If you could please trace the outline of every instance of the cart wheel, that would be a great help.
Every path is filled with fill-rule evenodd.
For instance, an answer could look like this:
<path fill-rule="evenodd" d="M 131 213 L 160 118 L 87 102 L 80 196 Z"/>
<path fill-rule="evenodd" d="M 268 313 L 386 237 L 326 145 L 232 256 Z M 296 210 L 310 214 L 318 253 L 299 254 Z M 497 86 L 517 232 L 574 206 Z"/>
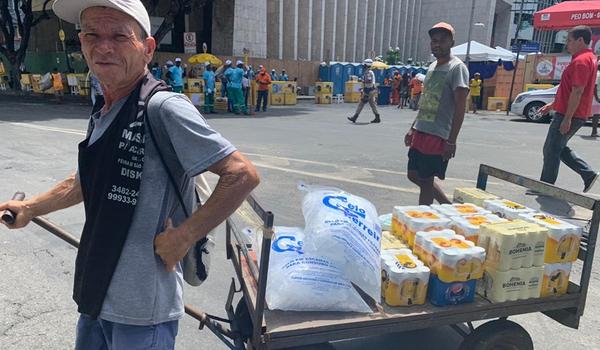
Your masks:
<path fill-rule="evenodd" d="M 242 338 L 243 342 L 245 342 L 252 337 L 253 329 L 253 325 L 252 321 L 251 316 L 245 302 L 245 298 L 243 296 L 238 303 L 235 310 L 235 320 L 238 331 Z"/>
<path fill-rule="evenodd" d="M 531 338 L 527 331 L 517 323 L 506 320 L 494 320 L 486 323 L 478 327 L 463 340 L 459 350 L 533 350 L 533 343 Z"/>

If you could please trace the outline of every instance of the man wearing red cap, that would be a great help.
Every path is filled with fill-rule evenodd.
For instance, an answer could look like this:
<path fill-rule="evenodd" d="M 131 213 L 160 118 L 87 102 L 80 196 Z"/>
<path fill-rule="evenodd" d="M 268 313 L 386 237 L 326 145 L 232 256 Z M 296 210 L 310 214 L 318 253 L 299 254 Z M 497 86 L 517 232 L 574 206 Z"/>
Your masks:
<path fill-rule="evenodd" d="M 430 65 L 424 83 L 424 91 L 421 98 L 417 117 L 405 137 L 405 144 L 409 148 L 408 179 L 420 187 L 419 205 L 431 205 L 435 199 L 440 203 L 450 203 L 449 199 L 435 181 L 435 176 L 443 181 L 449 160 L 455 156 L 457 138 L 464 119 L 465 108 L 469 82 L 468 68 L 457 58 L 451 56 L 451 49 L 454 45 L 454 30 L 452 26 L 441 21 L 429 30 L 431 50 L 437 60 Z"/>

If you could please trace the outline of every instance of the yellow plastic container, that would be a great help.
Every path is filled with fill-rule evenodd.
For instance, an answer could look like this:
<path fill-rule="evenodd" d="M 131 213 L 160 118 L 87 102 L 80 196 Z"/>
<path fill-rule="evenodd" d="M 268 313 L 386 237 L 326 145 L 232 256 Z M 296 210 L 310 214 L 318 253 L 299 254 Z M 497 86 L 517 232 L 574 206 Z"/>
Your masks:
<path fill-rule="evenodd" d="M 345 81 L 344 100 L 345 102 L 349 102 L 353 103 L 358 102 L 360 101 L 361 95 L 362 83 L 354 81 L 347 81 L 346 83 Z"/>
<path fill-rule="evenodd" d="M 396 206 L 393 211 L 392 222 L 392 229 L 395 235 L 402 239 L 412 248 L 414 248 L 416 232 L 421 231 L 433 231 L 442 230 L 448 228 L 451 222 L 448 218 L 427 206 L 408 206 L 406 207 Z"/>
<path fill-rule="evenodd" d="M 409 249 L 383 251 L 381 259 L 382 271 L 382 285 L 381 287 L 383 300 L 390 306 L 401 306 L 420 305 L 425 304 L 430 271 Z"/>
<path fill-rule="evenodd" d="M 486 209 L 499 216 L 510 220 L 519 219 L 521 214 L 534 213 L 534 210 L 518 203 L 509 200 L 503 199 L 498 200 L 488 200 L 484 201 L 483 206 Z"/>
<path fill-rule="evenodd" d="M 508 98 L 506 97 L 488 97 L 488 110 L 493 111 L 505 111 L 507 110 L 508 102 Z"/>
<path fill-rule="evenodd" d="M 203 92 L 204 80 L 202 79 L 188 78 L 186 82 L 186 91 L 189 93 L 201 93 Z"/>
<path fill-rule="evenodd" d="M 545 264 L 540 296 L 543 297 L 559 295 L 563 295 L 567 293 L 572 263 L 565 263 L 561 264 Z"/>
<path fill-rule="evenodd" d="M 487 253 L 486 266 L 499 271 L 507 271 L 513 269 L 527 268 L 533 266 L 543 266 L 546 242 L 548 230 L 539 225 L 521 220 L 517 220 L 504 223 L 489 224 L 481 226 L 480 236 L 478 242 L 478 246 L 484 247 Z"/>
<path fill-rule="evenodd" d="M 497 196 L 477 188 L 456 188 L 454 194 L 454 201 L 460 203 L 472 203 L 480 207 L 483 207 L 483 201 L 487 200 L 501 199 Z"/>
<path fill-rule="evenodd" d="M 430 266 L 431 273 L 436 275 L 441 281 L 446 283 L 459 282 L 464 282 L 475 279 L 480 279 L 483 275 L 485 258 L 486 254 L 485 249 L 475 246 L 473 242 L 466 240 L 463 236 L 455 235 L 451 237 L 430 237 L 426 239 L 426 245 L 425 249 L 429 249 L 430 245 L 432 258 Z"/>
<path fill-rule="evenodd" d="M 315 94 L 319 94 L 330 95 L 333 93 L 333 82 L 316 82 L 315 85 Z"/>
<path fill-rule="evenodd" d="M 481 215 L 490 214 L 490 211 L 470 203 L 456 203 L 452 204 L 431 205 L 431 208 L 448 217 L 458 216 Z"/>
<path fill-rule="evenodd" d="M 531 213 L 529 214 L 522 214 L 520 218 L 547 228 L 548 232 L 544 262 L 550 264 L 572 262 L 577 260 L 580 246 L 580 242 L 582 234 L 582 228 L 545 214 L 539 213 Z"/>
<path fill-rule="evenodd" d="M 400 249 L 409 249 L 409 247 L 399 239 L 392 234 L 391 232 L 387 231 L 382 231 L 381 246 L 381 250 Z"/>
<path fill-rule="evenodd" d="M 285 94 L 296 94 L 297 87 L 297 83 L 293 81 L 286 81 L 288 82 L 283 82 L 282 92 Z"/>
<path fill-rule="evenodd" d="M 284 104 L 287 105 L 296 105 L 297 103 L 297 95 L 294 93 L 285 93 L 284 96 Z"/>
<path fill-rule="evenodd" d="M 316 95 L 315 96 L 315 103 L 318 104 L 331 104 L 332 102 L 332 94 L 318 94 Z"/>
<path fill-rule="evenodd" d="M 276 95 L 272 95 L 270 99 L 271 99 L 271 105 L 284 105 L 285 101 L 285 99 L 284 94 L 278 94 Z"/>
<path fill-rule="evenodd" d="M 499 271 L 490 267 L 486 267 L 483 279 L 478 281 L 477 288 L 478 293 L 492 302 L 499 303 L 508 301 L 523 300 L 531 298 L 539 298 L 541 292 L 544 270 L 544 266 L 536 266 L 532 267 L 505 271 Z"/>
<path fill-rule="evenodd" d="M 483 215 L 457 216 L 451 217 L 452 222 L 450 227 L 458 234 L 465 237 L 467 240 L 471 241 L 475 244 L 479 243 L 478 242 L 481 225 L 488 224 L 507 222 L 508 220 L 499 217 L 493 214 L 487 214 Z"/>
<path fill-rule="evenodd" d="M 226 97 L 216 97 L 214 103 L 215 111 L 220 112 L 227 112 L 227 106 L 228 102 Z"/>
<path fill-rule="evenodd" d="M 361 93 L 345 93 L 344 96 L 344 102 L 349 103 L 356 103 L 360 102 L 361 97 Z"/>

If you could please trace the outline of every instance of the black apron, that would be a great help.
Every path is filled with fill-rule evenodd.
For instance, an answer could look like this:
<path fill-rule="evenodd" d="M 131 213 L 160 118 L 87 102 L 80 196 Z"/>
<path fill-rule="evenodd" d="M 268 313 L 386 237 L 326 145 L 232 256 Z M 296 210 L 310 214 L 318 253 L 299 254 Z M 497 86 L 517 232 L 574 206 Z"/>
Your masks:
<path fill-rule="evenodd" d="M 143 168 L 145 133 L 144 124 L 146 99 L 156 91 L 169 89 L 163 82 L 155 80 L 149 73 L 131 94 L 107 130 L 93 144 L 89 145 L 90 132 L 85 140 L 79 144 L 78 165 L 86 218 L 76 260 L 73 298 L 78 305 L 78 311 L 96 319 L 101 311 L 103 302 L 128 234 L 137 203 Z"/>

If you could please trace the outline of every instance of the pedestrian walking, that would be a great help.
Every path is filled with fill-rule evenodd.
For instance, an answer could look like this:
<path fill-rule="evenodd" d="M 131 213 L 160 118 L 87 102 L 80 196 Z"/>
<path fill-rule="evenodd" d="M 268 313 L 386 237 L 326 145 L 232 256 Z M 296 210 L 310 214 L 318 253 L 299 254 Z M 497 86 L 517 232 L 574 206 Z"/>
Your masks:
<path fill-rule="evenodd" d="M 243 101 L 244 97 L 243 98 L 242 82 L 244 73 L 243 66 L 243 62 L 239 60 L 236 63 L 236 67 L 231 67 L 226 70 L 224 74 L 227 78 L 228 82 L 227 88 L 228 94 L 228 98 L 231 98 L 233 106 L 232 111 L 236 114 L 244 113 L 246 115 L 250 114 L 245 106 Z"/>
<path fill-rule="evenodd" d="M 270 76 L 264 67 L 260 66 L 260 70 L 256 77 L 256 81 L 258 85 L 257 92 L 257 101 L 255 109 L 255 112 L 258 112 L 261 108 L 261 102 L 262 104 L 262 111 L 266 113 L 268 101 L 268 95 L 269 87 L 272 81 Z"/>
<path fill-rule="evenodd" d="M 416 77 L 416 72 L 412 72 L 411 79 L 409 85 L 411 98 L 410 99 L 410 108 L 416 111 L 418 109 L 419 105 L 419 101 L 421 96 L 423 83 Z"/>
<path fill-rule="evenodd" d="M 208 233 L 234 212 L 258 183 L 255 167 L 228 141 L 210 127 L 189 100 L 179 94 L 167 91 L 168 87 L 153 77 L 148 68 L 157 45 L 151 34 L 150 17 L 140 0 L 56 0 L 53 6 L 54 13 L 64 21 L 81 24 L 80 43 L 87 63 L 104 87 L 105 104 L 102 110 L 91 116 L 87 136 L 79 145 L 77 172 L 47 192 L 24 201 L 11 201 L 0 204 L 0 212 L 9 209 L 17 215 L 13 225 L 3 223 L 11 229 L 24 227 L 34 218 L 83 202 L 86 216 L 75 264 L 73 296 L 80 314 L 76 329 L 75 349 L 174 349 L 179 320 L 184 316 L 182 261 L 189 249 L 198 249 L 195 243 L 204 241 Z M 207 170 L 220 176 L 213 195 L 204 206 L 191 213 L 197 205 L 194 192 L 194 177 Z M 199 264 L 198 272 L 205 268 Z"/>
<path fill-rule="evenodd" d="M 275 70 L 276 69 L 272 69 L 270 76 L 271 76 L 272 81 L 279 81 L 280 79 Z"/>
<path fill-rule="evenodd" d="M 394 105 L 399 105 L 400 103 L 400 95 L 401 83 L 402 79 L 400 74 L 397 70 L 394 74 L 392 81 L 392 85 L 391 104 Z"/>
<path fill-rule="evenodd" d="M 424 92 L 416 119 L 405 137 L 405 145 L 409 147 L 408 158 L 408 179 L 420 188 L 419 205 L 431 205 L 435 199 L 440 203 L 451 203 L 435 179 L 444 180 L 449 160 L 455 156 L 457 147 L 457 139 L 464 120 L 465 109 L 469 83 L 469 76 L 468 69 L 462 61 L 451 55 L 451 49 L 454 45 L 454 28 L 448 23 L 440 22 L 432 27 L 429 31 L 431 52 L 437 58 L 429 67 L 424 82 Z"/>
<path fill-rule="evenodd" d="M 216 85 L 215 74 L 213 70 L 210 62 L 205 62 L 205 71 L 203 72 L 204 88 L 204 93 L 205 99 L 203 109 L 205 113 L 209 113 L 213 114 L 216 113 L 214 106 L 215 89 Z"/>
<path fill-rule="evenodd" d="M 471 79 L 469 84 L 471 99 L 471 105 L 473 112 L 473 113 L 477 113 L 477 110 L 480 103 L 481 93 L 482 81 L 479 72 L 476 72 L 473 79 Z"/>
<path fill-rule="evenodd" d="M 543 149 L 543 166 L 540 180 L 553 185 L 557 179 L 561 161 L 580 175 L 583 181 L 583 193 L 587 192 L 591 189 L 600 174 L 594 170 L 567 145 L 569 141 L 586 122 L 592 114 L 592 101 L 594 97 L 594 89 L 598 61 L 592 50 L 588 47 L 591 41 L 592 31 L 588 26 L 576 26 L 569 31 L 566 44 L 567 50 L 572 56 L 572 60 L 562 73 L 559 87 L 555 99 L 540 109 L 540 113 L 544 115 L 553 110 L 554 115 L 547 134 Z M 528 191 L 527 194 L 539 194 L 534 191 Z"/>
<path fill-rule="evenodd" d="M 402 76 L 401 84 L 400 89 L 400 103 L 398 107 L 399 108 L 403 109 L 404 107 L 408 107 L 409 99 L 409 94 L 410 90 L 409 86 L 410 78 L 409 74 L 406 71 Z"/>
<path fill-rule="evenodd" d="M 346 118 L 353 123 L 355 123 L 359 116 L 365 104 L 369 104 L 375 116 L 371 123 L 381 123 L 380 116 L 377 109 L 376 102 L 378 92 L 376 85 L 375 75 L 371 68 L 372 68 L 373 61 L 370 59 L 365 59 L 363 62 L 364 71 L 362 79 L 363 86 L 361 94 L 361 98 L 354 114 L 352 117 Z"/>
<path fill-rule="evenodd" d="M 600 85 L 600 63 L 599 61 L 598 66 L 596 81 L 594 88 L 594 98 L 598 104 L 596 105 L 592 104 L 592 128 L 591 137 L 598 137 L 597 128 L 598 130 L 598 124 L 600 116 L 600 99 L 599 95 Z"/>

